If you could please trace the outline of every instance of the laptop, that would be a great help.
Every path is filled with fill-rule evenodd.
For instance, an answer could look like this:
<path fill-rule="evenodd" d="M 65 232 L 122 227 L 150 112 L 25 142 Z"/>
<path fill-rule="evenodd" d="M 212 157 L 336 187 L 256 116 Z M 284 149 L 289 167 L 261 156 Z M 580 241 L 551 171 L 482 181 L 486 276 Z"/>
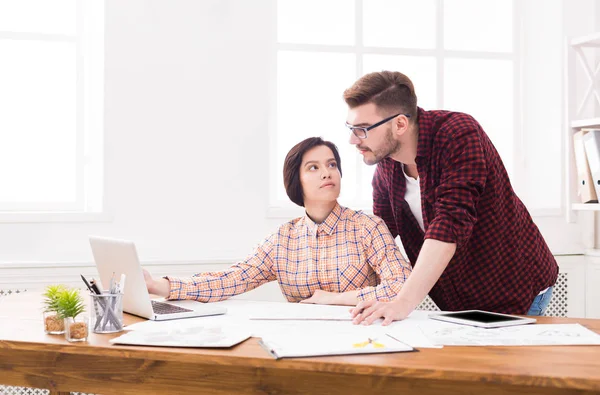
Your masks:
<path fill-rule="evenodd" d="M 202 303 L 194 301 L 171 301 L 167 302 L 152 300 L 148 292 L 134 243 L 130 241 L 100 237 L 90 236 L 89 240 L 103 290 L 107 289 L 113 274 L 118 280 L 122 273 L 126 275 L 123 299 L 123 311 L 135 315 L 152 320 L 159 321 L 203 316 L 218 315 L 226 313 L 226 308 L 209 303 Z"/>

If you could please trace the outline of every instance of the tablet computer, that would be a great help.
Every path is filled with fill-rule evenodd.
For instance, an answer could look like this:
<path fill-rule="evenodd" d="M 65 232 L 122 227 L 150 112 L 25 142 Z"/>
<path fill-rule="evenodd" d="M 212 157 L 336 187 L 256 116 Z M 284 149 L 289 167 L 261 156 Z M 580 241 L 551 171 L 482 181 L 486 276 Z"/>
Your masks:
<path fill-rule="evenodd" d="M 448 312 L 434 313 L 430 314 L 429 317 L 436 320 L 485 328 L 493 328 L 526 324 L 535 323 L 536 319 L 532 318 L 528 318 L 511 315 L 496 313 L 478 310 L 468 310 L 464 311 Z"/>

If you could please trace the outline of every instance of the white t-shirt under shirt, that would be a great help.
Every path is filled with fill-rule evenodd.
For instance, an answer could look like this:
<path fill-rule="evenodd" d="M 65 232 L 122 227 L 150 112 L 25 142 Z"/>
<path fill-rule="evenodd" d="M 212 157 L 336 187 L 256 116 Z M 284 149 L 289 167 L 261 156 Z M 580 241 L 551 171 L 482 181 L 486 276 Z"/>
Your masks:
<path fill-rule="evenodd" d="M 402 169 L 406 180 L 406 184 L 405 199 L 409 206 L 411 211 L 416 219 L 421 229 L 424 231 L 424 224 L 421 206 L 421 194 L 420 190 L 419 179 L 415 179 L 406 174 L 404 168 L 404 164 L 402 164 Z"/>

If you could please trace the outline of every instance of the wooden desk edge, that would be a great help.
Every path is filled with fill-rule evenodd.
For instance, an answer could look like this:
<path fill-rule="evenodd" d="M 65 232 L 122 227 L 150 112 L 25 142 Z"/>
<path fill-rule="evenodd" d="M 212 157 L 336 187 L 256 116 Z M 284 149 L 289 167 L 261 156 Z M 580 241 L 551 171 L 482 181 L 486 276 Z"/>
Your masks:
<path fill-rule="evenodd" d="M 198 365 L 215 365 L 254 369 L 270 369 L 320 374 L 342 373 L 357 376 L 365 376 L 414 380 L 431 380 L 443 382 L 470 383 L 477 381 L 490 384 L 545 388 L 557 388 L 573 390 L 585 390 L 600 391 L 600 380 L 577 377 L 559 377 L 518 374 L 505 374 L 473 372 L 469 371 L 395 367 L 383 367 L 379 365 L 370 365 L 363 363 L 350 365 L 343 360 L 344 356 L 330 357 L 295 358 L 277 360 L 267 356 L 263 357 L 194 353 L 175 353 L 177 348 L 132 346 L 94 346 L 83 343 L 73 344 L 43 343 L 0 340 L 0 354 L 23 351 L 34 351 L 57 356 L 61 354 L 89 355 L 91 350 L 98 352 L 101 348 L 102 356 L 115 359 L 126 358 L 149 361 L 162 362 L 168 361 Z M 243 343 L 258 346 L 256 338 L 251 338 Z M 332 362 L 331 358 L 340 359 Z"/>

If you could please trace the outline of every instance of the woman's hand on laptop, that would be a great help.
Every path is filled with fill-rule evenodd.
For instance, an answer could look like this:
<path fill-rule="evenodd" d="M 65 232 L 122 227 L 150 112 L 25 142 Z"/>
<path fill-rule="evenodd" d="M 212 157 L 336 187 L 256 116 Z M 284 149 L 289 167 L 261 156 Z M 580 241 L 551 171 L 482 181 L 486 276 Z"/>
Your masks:
<path fill-rule="evenodd" d="M 147 269 L 142 268 L 145 282 L 149 293 L 152 294 L 165 297 L 168 297 L 170 289 L 170 285 L 168 279 L 162 278 L 155 280 Z"/>

